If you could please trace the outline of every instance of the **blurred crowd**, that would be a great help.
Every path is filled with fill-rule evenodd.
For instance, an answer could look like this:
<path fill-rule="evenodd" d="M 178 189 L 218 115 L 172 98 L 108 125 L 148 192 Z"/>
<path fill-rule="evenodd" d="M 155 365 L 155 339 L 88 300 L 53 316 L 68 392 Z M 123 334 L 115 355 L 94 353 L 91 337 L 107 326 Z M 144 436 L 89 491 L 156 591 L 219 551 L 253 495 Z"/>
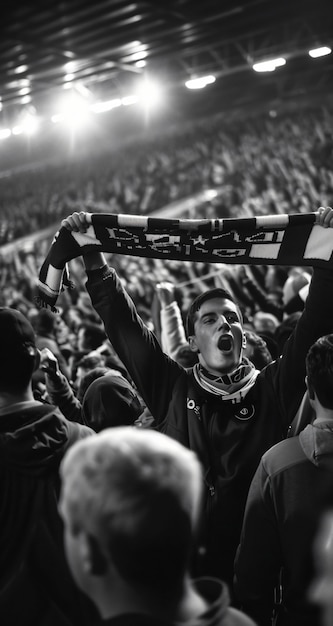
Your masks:
<path fill-rule="evenodd" d="M 254 118 L 229 120 L 220 115 L 208 120 L 189 123 L 185 129 L 174 128 L 161 136 L 144 139 L 116 151 L 64 162 L 50 166 L 35 164 L 33 171 L 22 171 L 0 179 L 0 210 L 1 214 L 0 245 L 54 223 L 83 204 L 87 208 L 113 213 L 147 214 L 175 201 L 205 189 L 223 187 L 224 191 L 219 203 L 217 217 L 249 211 L 255 214 L 308 211 L 318 204 L 328 204 L 333 192 L 332 164 L 333 160 L 332 118 L 333 112 L 328 106 L 270 117 L 265 115 Z"/>

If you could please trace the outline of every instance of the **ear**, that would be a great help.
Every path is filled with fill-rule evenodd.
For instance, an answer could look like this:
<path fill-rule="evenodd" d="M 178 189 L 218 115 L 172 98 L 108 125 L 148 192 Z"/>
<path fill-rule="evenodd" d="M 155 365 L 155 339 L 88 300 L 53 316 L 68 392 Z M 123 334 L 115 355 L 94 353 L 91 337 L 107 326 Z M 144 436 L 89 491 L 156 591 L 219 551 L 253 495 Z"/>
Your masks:
<path fill-rule="evenodd" d="M 102 552 L 101 548 L 96 538 L 89 534 L 84 536 L 82 556 L 83 562 L 83 566 L 86 571 L 95 576 L 102 576 L 106 573 L 107 567 L 107 560 Z"/>
<path fill-rule="evenodd" d="M 188 343 L 191 351 L 195 353 L 200 353 L 200 351 L 196 343 L 195 337 L 193 335 L 188 337 Z"/>
<path fill-rule="evenodd" d="M 312 385 L 309 383 L 308 376 L 306 376 L 305 379 L 306 384 L 308 392 L 309 398 L 311 400 L 315 400 L 315 394 Z"/>
<path fill-rule="evenodd" d="M 40 355 L 40 351 L 36 348 L 34 349 L 35 353 L 34 370 L 35 371 L 39 369 L 40 365 L 41 358 Z"/>

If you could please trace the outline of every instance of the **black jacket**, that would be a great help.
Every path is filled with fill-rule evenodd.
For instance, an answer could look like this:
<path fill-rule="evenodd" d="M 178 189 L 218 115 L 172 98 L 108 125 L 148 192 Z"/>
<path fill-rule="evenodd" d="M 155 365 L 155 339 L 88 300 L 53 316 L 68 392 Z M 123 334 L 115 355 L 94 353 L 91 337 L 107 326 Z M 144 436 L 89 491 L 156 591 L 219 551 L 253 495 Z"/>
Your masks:
<path fill-rule="evenodd" d="M 60 483 L 58 471 L 60 462 L 67 449 L 77 440 L 92 434 L 91 429 L 76 423 L 67 421 L 56 407 L 35 401 L 16 404 L 0 411 L 0 613 L 2 626 L 39 626 L 45 614 L 49 620 L 55 619 L 59 625 L 84 624 L 85 615 L 90 606 L 76 589 L 67 566 L 63 549 L 63 533 L 62 522 L 58 513 L 58 499 Z"/>
<path fill-rule="evenodd" d="M 235 564 L 237 597 L 243 608 L 262 626 L 270 626 L 274 602 L 274 589 L 279 579 L 280 570 L 283 566 L 282 587 L 282 602 L 279 608 L 278 624 L 282 626 L 319 626 L 322 622 L 319 608 L 312 605 L 308 598 L 309 588 L 315 577 L 313 557 L 314 541 L 318 523 L 322 514 L 333 503 L 333 424 L 328 422 L 323 424 L 307 425 L 300 435 L 279 443 L 266 452 L 261 461 L 251 484 L 247 502 L 241 540 Z"/>

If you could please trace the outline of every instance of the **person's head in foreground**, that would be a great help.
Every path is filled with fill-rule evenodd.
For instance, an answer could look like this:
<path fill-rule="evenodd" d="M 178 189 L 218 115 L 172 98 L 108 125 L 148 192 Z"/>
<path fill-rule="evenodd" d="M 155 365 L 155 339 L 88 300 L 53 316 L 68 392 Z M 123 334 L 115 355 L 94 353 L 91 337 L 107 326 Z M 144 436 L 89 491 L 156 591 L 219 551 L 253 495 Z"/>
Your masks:
<path fill-rule="evenodd" d="M 62 488 L 60 502 L 60 511 L 64 521 L 66 554 L 75 581 L 96 605 L 103 621 L 128 616 L 131 624 L 140 616 L 140 624 L 185 622 L 189 625 L 221 623 L 224 616 L 230 626 L 255 626 L 245 614 L 229 607 L 228 590 L 218 580 L 191 581 L 189 571 L 192 549 L 195 544 L 202 497 L 202 469 L 196 455 L 176 441 L 156 431 L 150 430 L 141 431 L 127 426 L 110 428 L 77 443 L 69 449 L 61 465 Z"/>
<path fill-rule="evenodd" d="M 35 341 L 35 332 L 29 320 L 18 310 L 6 307 L 0 307 L 0 396 L 5 395 L 16 401 L 31 400 L 33 399 L 31 386 L 32 374 L 37 365 L 39 357 Z"/>
<path fill-rule="evenodd" d="M 129 427 L 115 427 L 80 442 L 69 450 L 61 466 L 62 487 L 60 509 L 65 525 L 65 547 L 70 568 L 78 585 L 97 605 L 103 618 L 111 616 L 127 598 L 127 611 L 133 594 L 140 596 L 139 603 L 147 608 L 147 595 L 151 604 L 157 607 L 163 595 L 170 599 L 169 609 L 173 610 L 173 602 L 182 595 L 201 503 L 201 467 L 194 453 L 190 451 L 174 440 L 155 431 L 142 431 Z"/>

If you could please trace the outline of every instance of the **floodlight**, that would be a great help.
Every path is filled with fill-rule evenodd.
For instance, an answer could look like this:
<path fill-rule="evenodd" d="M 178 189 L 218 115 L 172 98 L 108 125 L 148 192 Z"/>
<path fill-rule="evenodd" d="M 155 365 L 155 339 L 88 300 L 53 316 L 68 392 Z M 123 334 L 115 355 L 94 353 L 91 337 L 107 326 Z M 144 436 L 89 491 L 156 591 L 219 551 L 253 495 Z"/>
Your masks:
<path fill-rule="evenodd" d="M 206 75 L 208 76 L 204 76 L 191 79 L 185 82 L 185 86 L 189 89 L 201 89 L 205 87 L 209 84 L 211 84 L 215 82 L 215 76 L 211 75 Z"/>
<path fill-rule="evenodd" d="M 30 104 L 31 100 L 31 96 L 30 93 L 28 93 L 24 96 L 22 96 L 21 100 L 21 104 Z"/>
<path fill-rule="evenodd" d="M 319 47 L 314 49 L 309 50 L 308 55 L 313 58 L 317 58 L 323 56 L 329 55 L 332 51 L 330 47 L 324 46 L 323 47 Z"/>
<path fill-rule="evenodd" d="M 8 128 L 2 128 L 4 129 L 0 129 L 0 139 L 4 139 L 8 138 L 11 134 L 11 130 Z"/>
<path fill-rule="evenodd" d="M 270 72 L 274 71 L 277 67 L 280 67 L 286 64 L 286 59 L 282 57 L 281 57 L 273 59 L 253 64 L 252 68 L 253 68 L 254 71 L 259 72 Z"/>
<path fill-rule="evenodd" d="M 124 106 L 128 106 L 137 103 L 138 99 L 139 98 L 135 95 L 131 95 L 133 96 L 128 96 L 121 99 L 121 104 Z"/>
<path fill-rule="evenodd" d="M 208 201 L 212 200 L 217 197 L 218 193 L 215 189 L 208 189 L 204 191 L 204 196 L 206 201 Z"/>
<path fill-rule="evenodd" d="M 109 100 L 110 101 L 99 102 L 95 103 L 90 106 L 90 110 L 91 110 L 96 113 L 101 113 L 109 111 L 120 106 L 121 106 L 122 102 L 118 97 L 117 99 Z"/>
<path fill-rule="evenodd" d="M 23 64 L 18 66 L 13 69 L 13 73 L 18 74 L 25 72 L 28 70 L 28 66 L 25 64 Z"/>

